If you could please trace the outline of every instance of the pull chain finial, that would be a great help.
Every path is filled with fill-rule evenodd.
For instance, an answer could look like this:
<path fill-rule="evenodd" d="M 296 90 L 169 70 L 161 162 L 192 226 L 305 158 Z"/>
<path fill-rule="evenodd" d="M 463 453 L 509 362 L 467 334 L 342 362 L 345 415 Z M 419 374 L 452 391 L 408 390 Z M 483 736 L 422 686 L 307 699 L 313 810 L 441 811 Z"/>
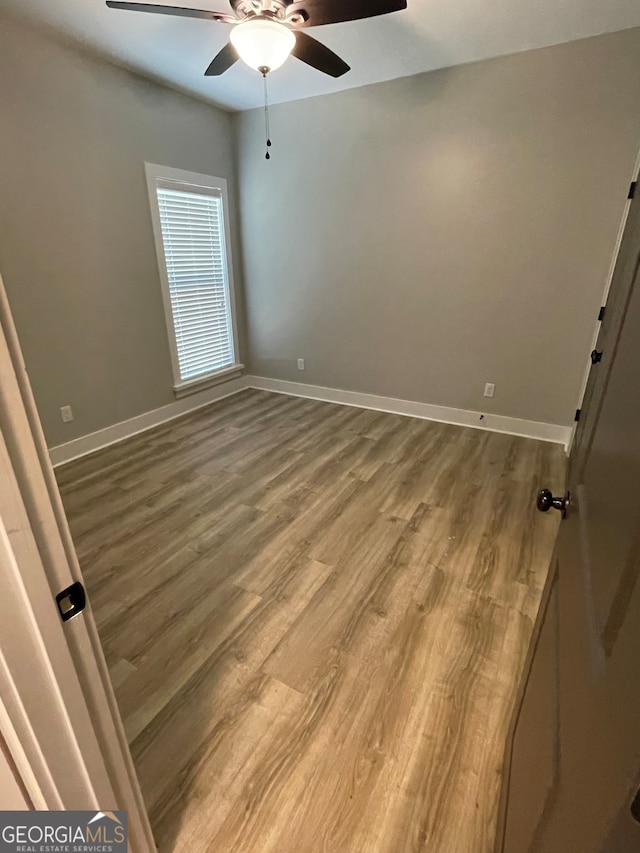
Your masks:
<path fill-rule="evenodd" d="M 268 149 L 272 146 L 270 137 L 269 118 L 269 105 L 268 98 L 267 75 L 269 71 L 268 67 L 264 66 L 259 69 L 263 76 L 264 86 L 264 103 L 265 123 L 266 149 L 265 159 L 270 160 L 270 153 Z"/>

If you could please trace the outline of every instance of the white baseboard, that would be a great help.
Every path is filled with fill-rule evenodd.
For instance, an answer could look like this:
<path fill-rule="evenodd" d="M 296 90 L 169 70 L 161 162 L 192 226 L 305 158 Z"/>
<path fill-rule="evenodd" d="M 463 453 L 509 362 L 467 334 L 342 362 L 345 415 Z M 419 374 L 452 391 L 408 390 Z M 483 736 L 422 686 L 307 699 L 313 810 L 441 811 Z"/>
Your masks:
<path fill-rule="evenodd" d="M 249 386 L 246 377 L 241 377 L 180 399 L 170 404 L 105 428 L 49 449 L 49 456 L 54 467 L 86 455 L 191 412 L 209 405 L 214 402 L 238 393 Z"/>
<path fill-rule="evenodd" d="M 436 405 L 338 389 L 262 377 L 246 376 L 248 386 L 257 389 L 397 414 L 546 441 L 561 444 L 567 449 L 572 436 L 572 427 L 527 420 L 492 414 L 485 414 L 481 421 L 482 413 Z"/>
<path fill-rule="evenodd" d="M 250 388 L 357 407 L 536 439 L 561 444 L 567 449 L 571 440 L 572 427 L 488 414 L 480 420 L 481 413 L 424 403 L 263 377 L 245 376 L 185 397 L 165 406 L 49 449 L 50 461 L 56 467 L 137 434 Z"/>

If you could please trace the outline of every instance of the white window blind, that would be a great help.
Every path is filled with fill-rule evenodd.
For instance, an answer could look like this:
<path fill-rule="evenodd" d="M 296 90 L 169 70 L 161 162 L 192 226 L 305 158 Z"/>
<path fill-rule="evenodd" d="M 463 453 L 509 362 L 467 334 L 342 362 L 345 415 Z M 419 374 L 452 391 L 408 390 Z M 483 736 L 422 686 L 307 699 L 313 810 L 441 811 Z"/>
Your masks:
<path fill-rule="evenodd" d="M 157 183 L 156 190 L 179 371 L 181 381 L 193 380 L 234 365 L 235 357 L 226 250 L 222 193 L 212 188 L 188 190 L 163 186 Z"/>

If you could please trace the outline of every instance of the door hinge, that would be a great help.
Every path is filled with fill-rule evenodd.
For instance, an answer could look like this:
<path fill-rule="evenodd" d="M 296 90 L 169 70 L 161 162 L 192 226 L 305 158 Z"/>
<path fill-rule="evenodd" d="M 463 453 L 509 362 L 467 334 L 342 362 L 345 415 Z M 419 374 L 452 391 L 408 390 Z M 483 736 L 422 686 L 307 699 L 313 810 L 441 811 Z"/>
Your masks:
<path fill-rule="evenodd" d="M 76 582 L 56 595 L 56 601 L 62 621 L 65 622 L 83 611 L 86 605 L 86 594 L 83 586 L 81 582 Z"/>
<path fill-rule="evenodd" d="M 635 198 L 635 197 L 638 181 L 633 181 L 630 186 L 628 195 L 628 199 L 631 200 Z"/>
<path fill-rule="evenodd" d="M 599 311 L 598 318 L 597 318 L 599 322 L 602 322 L 604 318 L 606 311 L 606 306 L 601 306 L 600 310 Z"/>
<path fill-rule="evenodd" d="M 580 420 L 581 410 L 582 409 L 576 409 L 575 415 L 574 417 L 574 421 L 577 422 Z"/>

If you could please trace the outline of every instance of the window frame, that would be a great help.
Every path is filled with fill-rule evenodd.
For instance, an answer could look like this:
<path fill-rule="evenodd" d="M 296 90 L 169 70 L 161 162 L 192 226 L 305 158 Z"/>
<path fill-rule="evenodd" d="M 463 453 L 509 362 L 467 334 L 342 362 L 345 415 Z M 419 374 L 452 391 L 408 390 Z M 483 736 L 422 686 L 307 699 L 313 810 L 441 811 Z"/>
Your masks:
<path fill-rule="evenodd" d="M 166 325 L 172 365 L 174 393 L 178 398 L 239 376 L 244 368 L 239 358 L 234 278 L 231 246 L 227 181 L 221 178 L 145 162 L 145 167 L 151 215 Z M 158 187 L 209 194 L 205 190 L 213 190 L 221 196 L 226 268 L 226 287 L 231 323 L 233 364 L 186 380 L 181 378 L 176 332 L 171 302 L 170 288 L 157 193 Z"/>

